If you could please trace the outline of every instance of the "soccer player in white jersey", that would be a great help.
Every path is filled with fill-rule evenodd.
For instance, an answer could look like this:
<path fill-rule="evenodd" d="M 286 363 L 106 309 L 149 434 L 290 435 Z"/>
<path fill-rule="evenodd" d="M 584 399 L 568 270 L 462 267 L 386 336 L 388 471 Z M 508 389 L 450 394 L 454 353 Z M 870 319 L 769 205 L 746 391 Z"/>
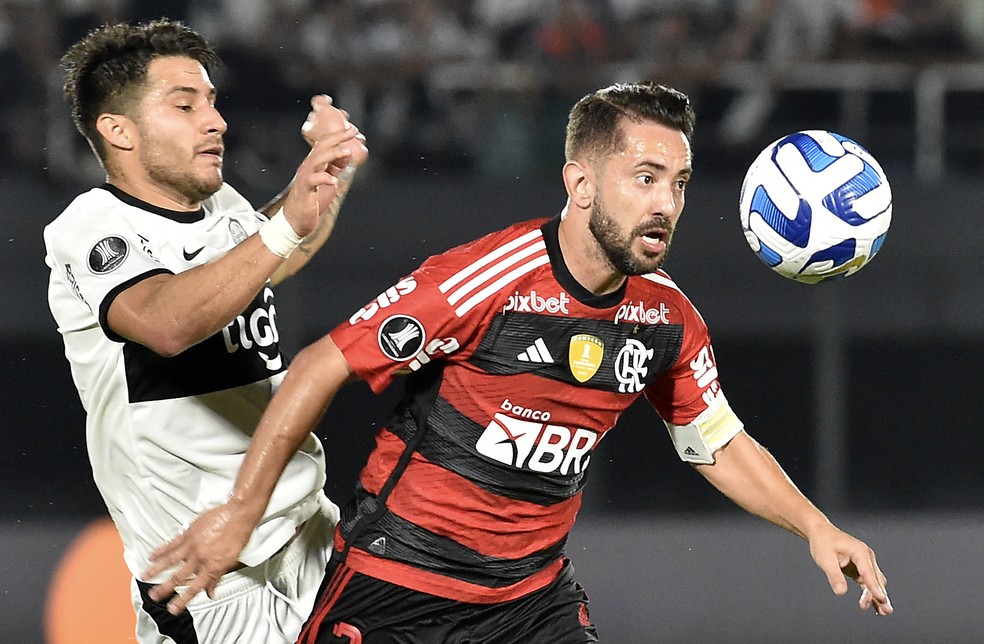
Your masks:
<path fill-rule="evenodd" d="M 327 96 L 316 96 L 301 131 L 312 149 L 299 166 L 291 185 L 259 212 L 223 180 L 223 137 L 227 126 L 215 104 L 216 91 L 208 75 L 221 61 L 206 40 L 179 22 L 160 20 L 136 25 L 112 24 L 93 31 L 69 49 L 62 61 L 67 73 L 64 89 L 76 124 L 106 171 L 106 183 L 78 196 L 43 232 L 50 274 L 49 301 L 86 414 L 87 446 L 95 481 L 122 538 L 126 563 L 133 576 L 132 592 L 139 642 L 293 642 L 311 608 L 323 575 L 337 509 L 323 493 L 325 461 L 320 441 L 312 434 L 295 454 L 250 542 L 210 596 L 193 601 L 187 614 L 175 617 L 146 593 L 158 579 L 139 577 L 154 546 L 180 532 L 195 516 L 227 498 L 259 417 L 283 378 L 287 363 L 281 352 L 272 285 L 298 271 L 327 240 L 357 165 L 367 157 L 364 138 Z"/>

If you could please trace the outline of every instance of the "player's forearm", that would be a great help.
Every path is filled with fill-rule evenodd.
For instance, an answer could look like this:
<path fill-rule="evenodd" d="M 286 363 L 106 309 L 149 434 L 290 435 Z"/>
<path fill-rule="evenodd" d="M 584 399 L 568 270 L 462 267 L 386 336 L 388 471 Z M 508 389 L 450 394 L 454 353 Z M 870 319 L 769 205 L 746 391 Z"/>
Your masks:
<path fill-rule="evenodd" d="M 814 530 L 830 524 L 827 518 L 803 495 L 768 451 L 745 433 L 741 431 L 728 445 L 717 452 L 715 464 L 697 466 L 698 471 L 718 489 L 745 510 L 777 525 L 796 535 L 807 539 Z"/>
<path fill-rule="evenodd" d="M 270 251 L 258 235 L 254 235 L 220 258 L 178 274 L 155 276 L 133 286 L 119 295 L 110 308 L 108 315 L 109 326 L 121 336 L 144 345 L 164 356 L 176 355 L 220 331 L 250 304 L 276 269 L 285 261 Z"/>
<path fill-rule="evenodd" d="M 321 214 L 317 226 L 313 232 L 307 235 L 297 248 L 271 278 L 271 282 L 275 285 L 294 275 L 310 261 L 313 257 L 324 245 L 333 231 L 342 205 L 351 186 L 356 170 L 355 165 L 351 165 L 338 176 L 337 194 Z M 281 200 L 278 209 L 284 204 Z"/>
<path fill-rule="evenodd" d="M 349 379 L 351 372 L 335 345 L 327 337 L 301 351 L 290 366 L 283 382 L 264 413 L 254 434 L 239 472 L 230 503 L 241 507 L 240 512 L 252 519 L 259 520 L 287 463 L 318 424 L 336 393 Z"/>

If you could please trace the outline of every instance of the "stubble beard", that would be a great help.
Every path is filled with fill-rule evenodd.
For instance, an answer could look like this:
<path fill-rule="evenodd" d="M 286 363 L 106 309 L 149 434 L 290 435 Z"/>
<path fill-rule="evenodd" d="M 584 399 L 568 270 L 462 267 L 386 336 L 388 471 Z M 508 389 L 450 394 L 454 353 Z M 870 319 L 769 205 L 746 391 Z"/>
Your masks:
<path fill-rule="evenodd" d="M 219 177 L 215 180 L 209 180 L 196 175 L 188 166 L 184 169 L 176 168 L 178 155 L 170 153 L 166 146 L 154 145 L 149 152 L 142 152 L 142 163 L 149 178 L 153 180 L 156 184 L 166 188 L 182 196 L 191 203 L 200 202 L 216 193 L 220 189 L 223 182 L 221 168 L 217 172 Z"/>
<path fill-rule="evenodd" d="M 638 256 L 632 251 L 632 244 L 642 231 L 639 226 L 624 235 L 613 217 L 604 210 L 600 199 L 597 194 L 592 203 L 592 208 L 589 220 L 589 229 L 609 264 L 621 274 L 626 276 L 647 274 L 658 270 L 665 260 L 669 250 L 669 239 L 665 250 L 658 257 Z M 673 230 L 666 224 L 667 229 Z"/>

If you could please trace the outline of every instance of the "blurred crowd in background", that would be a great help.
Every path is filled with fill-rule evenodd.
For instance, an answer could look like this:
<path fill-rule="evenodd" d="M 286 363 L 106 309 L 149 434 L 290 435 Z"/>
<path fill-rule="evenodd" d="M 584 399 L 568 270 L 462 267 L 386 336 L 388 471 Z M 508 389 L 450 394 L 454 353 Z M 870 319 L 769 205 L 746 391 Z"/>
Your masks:
<path fill-rule="evenodd" d="M 0 0 L 0 137 L 5 153 L 0 164 L 44 175 L 46 181 L 98 180 L 101 174 L 70 122 L 61 91 L 60 54 L 89 30 L 105 22 L 146 20 L 164 16 L 181 20 L 210 38 L 227 65 L 214 79 L 220 90 L 220 106 L 230 123 L 229 146 L 237 149 L 232 171 L 250 177 L 261 171 L 281 176 L 296 165 L 297 155 L 282 143 L 295 140 L 312 93 L 329 93 L 369 137 L 373 172 L 396 172 L 425 165 L 444 171 L 534 172 L 544 159 L 561 153 L 558 142 L 570 103 L 584 93 L 619 80 L 655 79 L 695 94 L 729 72 L 725 62 L 752 61 L 770 74 L 807 61 L 900 61 L 912 65 L 944 61 L 973 61 L 984 55 L 984 3 L 980 0 L 141 0 Z M 727 122 L 725 111 L 744 112 L 747 117 L 718 135 L 726 141 L 755 133 L 754 105 L 724 102 L 715 107 L 709 98 L 697 111 Z M 549 132 L 550 149 L 540 149 L 538 132 Z"/>

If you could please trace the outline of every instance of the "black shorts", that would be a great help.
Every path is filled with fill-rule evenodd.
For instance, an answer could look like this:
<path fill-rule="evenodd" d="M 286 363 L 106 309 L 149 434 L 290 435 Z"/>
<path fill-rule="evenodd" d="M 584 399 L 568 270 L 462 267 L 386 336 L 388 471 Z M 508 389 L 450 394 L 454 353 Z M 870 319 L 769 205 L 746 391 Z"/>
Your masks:
<path fill-rule="evenodd" d="M 573 566 L 566 560 L 557 579 L 544 588 L 517 599 L 496 604 L 475 604 L 446 599 L 412 590 L 357 573 L 334 560 L 327 566 L 327 573 L 311 616 L 297 640 L 298 644 L 577 644 L 598 641 L 596 630 L 588 616 L 588 597 L 574 578 Z"/>

